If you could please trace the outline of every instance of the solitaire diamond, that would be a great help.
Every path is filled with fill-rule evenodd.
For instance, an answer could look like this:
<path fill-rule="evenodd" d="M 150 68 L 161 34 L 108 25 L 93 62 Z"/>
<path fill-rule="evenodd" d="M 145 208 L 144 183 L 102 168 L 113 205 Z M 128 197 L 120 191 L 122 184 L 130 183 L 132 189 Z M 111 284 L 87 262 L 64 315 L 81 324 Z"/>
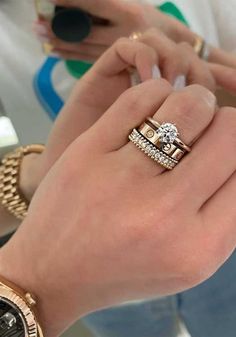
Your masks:
<path fill-rule="evenodd" d="M 174 125 L 170 123 L 165 123 L 161 125 L 157 131 L 159 138 L 160 141 L 165 144 L 173 144 L 176 139 L 178 136 L 178 131 L 175 125 Z"/>

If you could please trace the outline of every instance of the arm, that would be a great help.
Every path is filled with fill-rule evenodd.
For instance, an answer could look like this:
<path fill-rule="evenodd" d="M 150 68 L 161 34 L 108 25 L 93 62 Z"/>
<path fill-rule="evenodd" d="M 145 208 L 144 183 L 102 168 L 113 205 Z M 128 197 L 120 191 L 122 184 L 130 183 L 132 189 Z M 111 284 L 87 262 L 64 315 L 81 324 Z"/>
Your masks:
<path fill-rule="evenodd" d="M 216 112 L 216 101 L 214 95 L 202 87 L 195 85 L 173 93 L 170 85 L 164 80 L 151 80 L 129 90 L 119 98 L 96 124 L 72 143 L 43 180 L 32 201 L 28 216 L 13 238 L 0 252 L 0 275 L 35 294 L 39 301 L 39 314 L 46 337 L 57 337 L 78 318 L 97 310 L 130 300 L 176 293 L 197 285 L 211 276 L 224 262 L 234 250 L 236 241 L 234 196 L 236 189 L 235 171 L 236 163 L 234 156 L 236 115 L 234 109 L 226 108 Z M 160 122 L 171 121 L 176 124 L 181 132 L 181 139 L 188 144 L 193 144 L 192 152 L 172 171 L 166 173 L 163 168 L 146 156 L 127 140 L 131 129 L 141 124 L 150 115 Z M 226 127 L 227 133 L 222 132 Z"/>

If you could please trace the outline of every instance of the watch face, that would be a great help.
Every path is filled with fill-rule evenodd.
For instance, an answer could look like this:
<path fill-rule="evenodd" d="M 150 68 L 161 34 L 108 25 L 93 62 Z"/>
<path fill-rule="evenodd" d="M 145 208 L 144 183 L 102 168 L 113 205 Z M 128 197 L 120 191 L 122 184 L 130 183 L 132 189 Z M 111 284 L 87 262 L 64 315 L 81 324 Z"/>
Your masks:
<path fill-rule="evenodd" d="M 5 299 L 0 297 L 0 336 L 3 337 L 26 337 L 26 333 L 25 322 L 19 311 L 16 306 Z"/>

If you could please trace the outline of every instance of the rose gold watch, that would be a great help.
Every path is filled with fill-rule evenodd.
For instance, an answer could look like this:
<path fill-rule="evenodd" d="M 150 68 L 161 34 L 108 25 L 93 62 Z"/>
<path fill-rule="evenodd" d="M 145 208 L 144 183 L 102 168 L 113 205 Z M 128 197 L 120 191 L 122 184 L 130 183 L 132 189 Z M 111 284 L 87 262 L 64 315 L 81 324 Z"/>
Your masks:
<path fill-rule="evenodd" d="M 21 289 L 17 286 L 0 276 L 0 337 L 43 337 L 42 330 L 37 319 L 36 311 L 35 306 L 36 306 L 36 302 L 32 295 L 28 293 Z"/>

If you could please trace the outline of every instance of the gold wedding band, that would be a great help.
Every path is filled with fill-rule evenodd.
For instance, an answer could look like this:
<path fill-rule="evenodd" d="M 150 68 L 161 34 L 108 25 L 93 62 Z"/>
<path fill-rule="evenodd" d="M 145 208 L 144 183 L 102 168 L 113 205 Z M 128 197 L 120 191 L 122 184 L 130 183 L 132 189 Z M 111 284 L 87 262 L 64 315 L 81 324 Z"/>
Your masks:
<path fill-rule="evenodd" d="M 200 56 L 203 48 L 204 43 L 204 39 L 200 36 L 196 36 L 195 39 L 194 46 L 193 46 L 195 53 L 199 56 Z"/>
<path fill-rule="evenodd" d="M 137 41 L 141 39 L 142 35 L 142 33 L 140 32 L 133 32 L 129 37 L 130 40 L 133 41 Z"/>
<path fill-rule="evenodd" d="M 196 54 L 202 59 L 206 61 L 208 61 L 210 54 L 210 45 L 200 36 L 196 35 L 195 40 L 193 47 Z"/>
<path fill-rule="evenodd" d="M 171 123 L 164 123 L 160 124 L 152 118 L 147 118 L 145 122 L 138 129 L 133 129 L 132 133 L 129 136 L 130 141 L 143 152 L 149 157 L 162 166 L 168 170 L 172 170 L 191 149 L 179 138 L 178 139 L 179 133 L 177 127 Z"/>

